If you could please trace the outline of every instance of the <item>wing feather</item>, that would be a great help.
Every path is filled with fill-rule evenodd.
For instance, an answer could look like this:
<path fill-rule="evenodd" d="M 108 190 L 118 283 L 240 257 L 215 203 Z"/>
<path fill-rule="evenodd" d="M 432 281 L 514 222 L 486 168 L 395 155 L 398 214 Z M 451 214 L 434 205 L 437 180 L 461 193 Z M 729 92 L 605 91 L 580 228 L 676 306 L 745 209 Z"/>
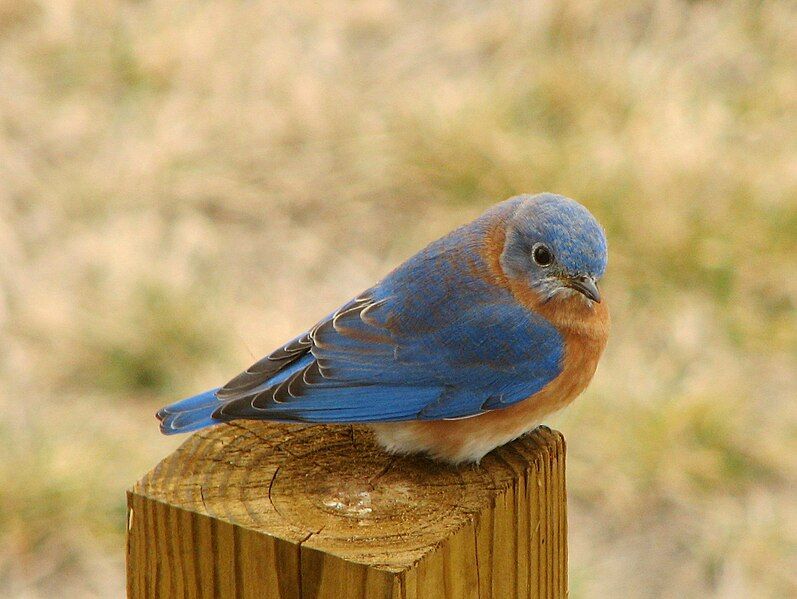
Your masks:
<path fill-rule="evenodd" d="M 503 407 L 532 395 L 561 371 L 561 337 L 550 324 L 515 305 L 505 302 L 474 306 L 448 325 L 414 335 L 406 330 L 396 329 L 390 312 L 397 307 L 393 297 L 380 297 L 372 290 L 349 302 L 303 335 L 271 354 L 269 366 L 252 367 L 221 390 L 218 397 L 224 401 L 212 416 L 217 419 L 264 418 L 317 422 L 363 422 L 392 420 L 460 418 Z"/>

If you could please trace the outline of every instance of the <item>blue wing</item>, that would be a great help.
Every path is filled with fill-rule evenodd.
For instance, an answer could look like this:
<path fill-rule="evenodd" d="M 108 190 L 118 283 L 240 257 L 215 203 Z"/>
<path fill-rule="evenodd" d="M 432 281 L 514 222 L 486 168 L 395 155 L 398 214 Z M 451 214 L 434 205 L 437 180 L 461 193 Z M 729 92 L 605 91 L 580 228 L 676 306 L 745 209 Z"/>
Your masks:
<path fill-rule="evenodd" d="M 458 418 L 501 407 L 529 397 L 558 375 L 561 370 L 562 345 L 560 336 L 550 324 L 517 306 L 503 303 L 475 306 L 449 326 L 417 334 L 393 328 L 390 300 L 378 300 L 370 293 L 354 300 L 303 336 L 308 348 L 297 358 L 274 375 L 242 390 L 239 379 L 216 393 L 222 403 L 212 416 L 217 419 L 255 418 L 318 422 L 367 422 L 418 419 Z"/>

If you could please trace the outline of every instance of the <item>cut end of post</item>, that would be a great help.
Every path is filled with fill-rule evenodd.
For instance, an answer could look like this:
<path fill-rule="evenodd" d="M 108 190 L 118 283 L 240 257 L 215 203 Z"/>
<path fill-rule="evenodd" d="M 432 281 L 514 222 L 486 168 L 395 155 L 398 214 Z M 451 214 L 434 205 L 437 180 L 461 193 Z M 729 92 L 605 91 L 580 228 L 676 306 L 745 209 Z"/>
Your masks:
<path fill-rule="evenodd" d="M 129 491 L 128 594 L 133 597 L 205 596 L 197 588 L 233 591 L 233 596 L 288 598 L 363 597 L 496 598 L 566 596 L 566 545 L 565 448 L 562 434 L 543 427 L 486 456 L 479 466 L 449 466 L 418 457 L 391 456 L 381 450 L 366 427 L 294 425 L 237 421 L 195 434 Z"/>

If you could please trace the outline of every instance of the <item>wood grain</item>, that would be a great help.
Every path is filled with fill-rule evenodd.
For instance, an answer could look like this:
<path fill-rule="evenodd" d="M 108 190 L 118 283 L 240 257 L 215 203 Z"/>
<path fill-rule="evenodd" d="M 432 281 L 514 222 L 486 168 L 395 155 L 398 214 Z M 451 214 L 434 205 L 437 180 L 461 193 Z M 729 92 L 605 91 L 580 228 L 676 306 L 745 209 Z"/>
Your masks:
<path fill-rule="evenodd" d="M 133 598 L 216 597 L 294 599 L 497 599 L 563 597 L 567 595 L 565 444 L 561 434 L 544 427 L 487 455 L 479 466 L 448 467 L 423 458 L 390 456 L 379 449 L 366 427 L 348 426 L 329 427 L 246 422 L 220 426 L 196 434 L 146 475 L 128 493 L 128 596 Z"/>

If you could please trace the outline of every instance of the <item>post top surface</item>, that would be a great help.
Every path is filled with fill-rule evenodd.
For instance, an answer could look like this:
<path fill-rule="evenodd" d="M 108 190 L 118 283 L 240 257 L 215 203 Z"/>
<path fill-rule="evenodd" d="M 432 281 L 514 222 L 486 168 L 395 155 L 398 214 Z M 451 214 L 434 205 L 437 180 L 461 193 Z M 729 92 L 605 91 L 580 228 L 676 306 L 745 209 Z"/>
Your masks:
<path fill-rule="evenodd" d="M 133 486 L 132 493 L 342 557 L 347 560 L 395 572 L 411 566 L 493 502 L 505 490 L 514 485 L 526 486 L 526 492 L 535 493 L 529 482 L 540 480 L 552 460 L 564 459 L 564 440 L 561 434 L 544 427 L 488 454 L 479 465 L 449 466 L 420 457 L 392 456 L 379 449 L 370 431 L 364 426 L 297 425 L 247 421 L 230 423 L 196 433 Z"/>

